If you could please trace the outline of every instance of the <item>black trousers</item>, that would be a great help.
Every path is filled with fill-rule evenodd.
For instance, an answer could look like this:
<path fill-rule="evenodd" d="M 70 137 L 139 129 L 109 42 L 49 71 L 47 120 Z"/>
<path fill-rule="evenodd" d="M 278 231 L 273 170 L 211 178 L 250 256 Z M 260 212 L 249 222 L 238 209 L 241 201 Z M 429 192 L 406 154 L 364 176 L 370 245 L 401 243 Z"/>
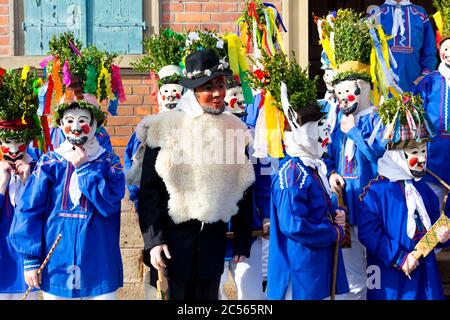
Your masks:
<path fill-rule="evenodd" d="M 168 281 L 169 285 L 170 299 L 174 300 L 193 301 L 218 300 L 218 294 L 220 283 L 220 277 L 216 277 L 218 278 L 196 280 L 186 281 L 188 280 L 173 279 L 173 278 Z"/>

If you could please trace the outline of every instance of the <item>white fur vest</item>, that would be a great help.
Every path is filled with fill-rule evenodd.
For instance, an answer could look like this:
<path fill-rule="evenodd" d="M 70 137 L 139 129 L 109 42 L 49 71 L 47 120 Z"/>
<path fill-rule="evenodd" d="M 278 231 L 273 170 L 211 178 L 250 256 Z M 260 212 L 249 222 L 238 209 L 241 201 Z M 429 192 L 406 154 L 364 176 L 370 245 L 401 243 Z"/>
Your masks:
<path fill-rule="evenodd" d="M 194 119 L 178 109 L 167 112 L 146 117 L 138 126 L 136 130 L 137 137 L 143 144 L 134 157 L 133 165 L 126 178 L 129 184 L 139 185 L 142 171 L 142 161 L 146 146 L 153 148 L 161 148 L 156 161 L 155 168 L 165 184 L 170 196 L 168 204 L 169 214 L 176 224 L 194 219 L 207 223 L 213 223 L 221 220 L 226 222 L 239 211 L 237 204 L 243 197 L 243 192 L 256 180 L 253 167 L 245 153 L 245 149 L 249 141 L 249 133 L 245 125 L 238 118 L 230 114 L 212 115 L 206 113 Z"/>

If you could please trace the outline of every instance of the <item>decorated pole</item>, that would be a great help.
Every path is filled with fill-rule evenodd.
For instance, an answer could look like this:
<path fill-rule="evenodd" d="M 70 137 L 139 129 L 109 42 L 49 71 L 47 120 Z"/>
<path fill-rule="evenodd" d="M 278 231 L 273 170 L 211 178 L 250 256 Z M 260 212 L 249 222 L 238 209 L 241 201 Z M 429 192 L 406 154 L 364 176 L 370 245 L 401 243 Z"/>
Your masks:
<path fill-rule="evenodd" d="M 44 261 L 40 267 L 37 272 L 38 277 L 42 272 L 52 255 L 63 235 L 59 234 L 53 245 Z M 26 300 L 28 296 L 32 289 L 32 288 L 30 285 L 27 290 L 22 299 L 22 300 Z"/>
<path fill-rule="evenodd" d="M 168 287 L 168 282 L 164 274 L 164 269 L 160 271 L 158 270 L 157 290 L 157 298 L 160 300 L 169 300 Z"/>

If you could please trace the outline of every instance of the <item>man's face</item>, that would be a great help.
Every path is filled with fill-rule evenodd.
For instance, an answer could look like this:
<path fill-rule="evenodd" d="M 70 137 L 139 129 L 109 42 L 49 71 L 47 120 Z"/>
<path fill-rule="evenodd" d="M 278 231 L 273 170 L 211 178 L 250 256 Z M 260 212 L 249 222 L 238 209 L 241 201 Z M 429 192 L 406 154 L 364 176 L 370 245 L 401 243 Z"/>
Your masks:
<path fill-rule="evenodd" d="M 421 143 L 419 144 L 415 144 L 408 147 L 403 150 L 405 155 L 406 160 L 409 168 L 412 174 L 416 178 L 421 178 L 425 175 L 426 171 L 427 153 L 427 148 L 426 143 Z"/>
<path fill-rule="evenodd" d="M 319 155 L 322 157 L 326 155 L 328 151 L 328 146 L 330 142 L 330 135 L 328 126 L 326 121 L 324 117 L 323 119 L 319 120 L 318 123 L 319 136 L 318 141 L 318 145 Z"/>
<path fill-rule="evenodd" d="M 88 110 L 78 108 L 70 109 L 65 111 L 62 118 L 60 127 L 63 131 L 65 135 L 67 140 L 72 144 L 78 146 L 85 144 L 88 140 L 92 132 L 94 124 L 96 120 L 92 118 L 92 113 Z"/>
<path fill-rule="evenodd" d="M 0 149 L 4 160 L 8 161 L 6 162 L 14 163 L 19 160 L 23 159 L 24 156 L 26 151 L 26 141 L 15 139 L 8 138 L 6 139 L 0 139 Z"/>
<path fill-rule="evenodd" d="M 161 86 L 159 90 L 159 99 L 160 111 L 163 112 L 168 111 L 174 109 L 177 105 L 178 101 L 181 99 L 183 88 L 181 85 L 177 84 L 166 84 Z"/>
<path fill-rule="evenodd" d="M 450 39 L 446 39 L 448 40 L 444 40 L 440 47 L 440 55 L 441 61 L 447 64 L 448 65 L 450 65 Z"/>
<path fill-rule="evenodd" d="M 227 108 L 228 111 L 234 114 L 238 115 L 242 115 L 245 111 L 245 107 L 244 103 L 245 103 L 242 87 L 240 86 L 236 86 L 226 90 L 225 104 Z"/>
<path fill-rule="evenodd" d="M 360 111 L 364 108 L 368 107 L 370 103 L 370 85 L 367 81 L 361 80 L 346 80 L 338 83 L 335 87 L 335 92 L 339 102 L 339 106 L 344 112 L 347 115 Z"/>
<path fill-rule="evenodd" d="M 216 115 L 223 113 L 225 110 L 225 105 L 226 87 L 225 76 L 220 76 L 210 80 L 205 84 L 199 87 L 195 88 L 194 92 L 198 101 L 204 112 Z"/>
<path fill-rule="evenodd" d="M 334 91 L 333 81 L 335 74 L 336 73 L 332 70 L 334 69 L 326 69 L 324 74 L 323 79 L 326 85 L 328 91 Z"/>

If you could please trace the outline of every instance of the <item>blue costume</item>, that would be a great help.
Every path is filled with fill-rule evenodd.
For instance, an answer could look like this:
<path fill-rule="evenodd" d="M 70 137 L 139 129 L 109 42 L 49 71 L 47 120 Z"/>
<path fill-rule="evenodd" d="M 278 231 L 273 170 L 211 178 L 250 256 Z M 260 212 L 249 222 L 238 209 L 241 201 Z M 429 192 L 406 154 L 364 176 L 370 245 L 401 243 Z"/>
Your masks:
<path fill-rule="evenodd" d="M 415 89 L 416 93 L 420 94 L 423 100 L 423 106 L 434 128 L 436 135 L 431 142 L 428 143 L 428 149 L 427 166 L 432 172 L 436 174 L 447 183 L 450 183 L 450 167 L 442 164 L 447 162 L 448 153 L 444 151 L 450 149 L 450 114 L 449 105 L 450 91 L 443 76 L 437 71 L 425 77 L 418 85 Z M 427 175 L 423 178 L 428 182 L 439 184 L 431 175 Z"/>
<path fill-rule="evenodd" d="M 135 132 L 134 131 L 130 138 L 125 149 L 124 158 L 124 170 L 126 174 L 130 169 L 133 163 L 132 157 L 134 156 L 138 149 L 141 144 L 141 143 L 137 137 Z M 138 202 L 138 198 L 139 186 L 133 185 L 128 185 L 127 183 L 127 187 L 129 192 L 129 198 L 134 204 L 137 209 Z"/>
<path fill-rule="evenodd" d="M 343 229 L 333 223 L 332 216 L 334 208 L 317 172 L 304 165 L 300 159 L 287 156 L 280 163 L 280 170 L 272 177 L 272 188 L 269 267 L 268 276 L 268 297 L 275 300 L 284 299 L 290 282 L 292 287 L 292 296 L 293 300 L 306 299 L 323 299 L 330 296 L 333 270 L 333 260 L 336 241 L 343 238 Z M 348 285 L 345 273 L 341 250 L 339 250 L 339 261 L 337 275 L 336 294 L 342 294 L 348 292 Z"/>
<path fill-rule="evenodd" d="M 368 265 L 380 267 L 380 274 L 381 287 L 369 288 L 367 298 L 374 300 L 406 300 L 443 299 L 443 292 L 435 255 L 432 251 L 425 259 L 421 258 L 419 266 L 411 274 L 411 281 L 406 277 L 401 268 L 408 254 L 413 251 L 416 244 L 426 232 L 420 218 L 416 218 L 416 233 L 414 239 L 409 238 L 407 234 L 407 228 L 408 210 L 405 198 L 404 181 L 393 182 L 381 176 L 377 176 L 365 189 L 360 201 L 359 234 L 360 241 L 366 246 L 368 255 Z M 423 180 L 417 182 L 413 181 L 414 186 L 420 194 L 432 224 L 439 218 L 439 200 Z"/>
<path fill-rule="evenodd" d="M 22 199 L 12 223 L 10 237 L 12 244 L 25 260 L 25 270 L 35 270 L 43 261 L 58 235 L 62 233 L 62 238 L 42 274 L 41 290 L 53 295 L 70 298 L 95 296 L 113 292 L 123 285 L 123 276 L 121 256 L 119 245 L 120 227 L 120 204 L 124 195 L 125 181 L 119 158 L 113 154 L 104 152 L 95 160 L 83 164 L 75 169 L 71 163 L 55 152 L 51 152 L 44 155 L 37 164 L 25 187 L 24 194 L 29 195 Z M 73 171 L 77 172 L 79 188 L 82 194 L 79 203 L 75 208 L 68 194 Z"/>
<path fill-rule="evenodd" d="M 97 130 L 95 134 L 98 140 L 100 145 L 108 152 L 113 153 L 113 149 L 110 141 L 110 137 L 106 130 L 102 125 Z M 55 149 L 59 147 L 66 139 L 64 134 L 61 128 L 56 128 L 52 127 L 50 131 L 50 136 L 52 144 Z M 34 159 L 32 160 L 38 161 L 43 154 L 38 148 L 33 148 L 32 143 L 27 147 L 27 153 Z"/>
<path fill-rule="evenodd" d="M 11 224 L 14 216 L 15 210 L 10 201 L 8 189 L 7 187 L 5 195 L 0 194 L 0 242 L 0 293 L 11 294 L 25 293 L 28 287 L 25 282 L 23 272 L 24 269 L 23 264 L 23 259 L 12 246 L 8 237 Z"/>
<path fill-rule="evenodd" d="M 344 113 L 340 112 L 335 128 L 331 136 L 332 143 L 329 145 L 328 152 L 329 156 L 323 160 L 327 166 L 329 177 L 334 171 L 345 179 L 345 185 L 344 200 L 348 210 L 347 212 L 350 225 L 356 225 L 358 217 L 358 198 L 362 191 L 369 181 L 377 175 L 377 160 L 382 157 L 385 151 L 385 146 L 381 143 L 382 137 L 383 126 L 379 129 L 373 144 L 369 146 L 368 141 L 379 121 L 379 116 L 372 112 L 362 116 L 353 128 L 346 134 L 342 132 L 339 124 L 343 114 Z M 353 140 L 356 148 L 355 155 L 351 161 L 347 161 L 344 151 L 346 143 L 349 138 Z M 336 195 L 333 195 L 333 202 L 337 203 Z"/>
<path fill-rule="evenodd" d="M 404 22 L 405 31 L 403 37 L 399 30 L 397 36 L 388 42 L 390 48 L 397 63 L 397 68 L 392 67 L 395 74 L 399 76 L 398 84 L 405 92 L 412 91 L 414 85 L 413 83 L 421 74 L 426 74 L 435 70 L 437 65 L 437 52 L 435 36 L 432 25 L 426 12 L 422 7 L 411 4 L 400 6 L 403 13 L 402 17 Z M 392 33 L 393 21 L 395 6 L 387 4 L 379 5 L 379 18 L 385 32 L 388 36 Z M 377 14 L 377 12 L 372 12 L 369 14 Z"/>

